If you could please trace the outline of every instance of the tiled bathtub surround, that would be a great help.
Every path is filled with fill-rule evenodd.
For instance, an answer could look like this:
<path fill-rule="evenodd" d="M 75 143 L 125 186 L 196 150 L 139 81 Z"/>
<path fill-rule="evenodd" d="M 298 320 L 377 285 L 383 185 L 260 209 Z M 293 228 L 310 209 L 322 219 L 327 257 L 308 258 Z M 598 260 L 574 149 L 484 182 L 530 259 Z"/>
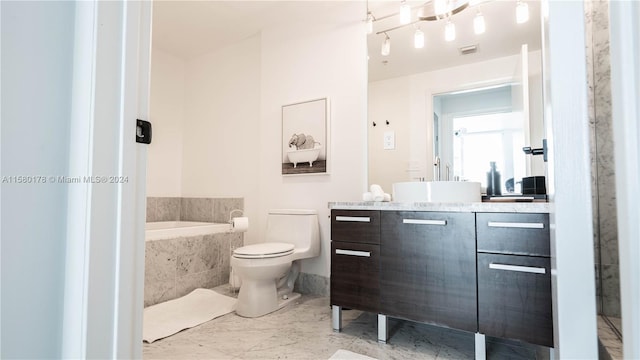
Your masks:
<path fill-rule="evenodd" d="M 148 306 L 183 296 L 197 288 L 210 288 L 228 283 L 230 268 L 230 255 L 233 250 L 243 245 L 243 233 L 217 233 L 212 234 L 151 241 L 146 241 L 144 306 Z"/>
<path fill-rule="evenodd" d="M 147 197 L 147 213 L 146 222 L 169 221 L 194 221 L 224 223 L 228 222 L 230 212 L 235 209 L 244 209 L 244 203 L 243 198 L 190 198 L 168 197 Z M 234 216 L 239 216 L 239 214 L 234 214 Z"/>

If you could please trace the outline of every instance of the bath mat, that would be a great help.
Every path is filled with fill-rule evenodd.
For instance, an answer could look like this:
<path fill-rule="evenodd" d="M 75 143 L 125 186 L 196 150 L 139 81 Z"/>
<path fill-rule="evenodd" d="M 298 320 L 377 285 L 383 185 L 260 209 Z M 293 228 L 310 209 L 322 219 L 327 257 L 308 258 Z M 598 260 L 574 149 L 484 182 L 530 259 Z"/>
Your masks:
<path fill-rule="evenodd" d="M 339 349 L 328 359 L 331 360 L 376 360 L 376 359 L 368 356 L 359 354 L 346 350 Z"/>
<path fill-rule="evenodd" d="M 151 306 L 144 309 L 143 332 L 143 340 L 150 343 L 162 338 L 172 335 L 182 330 L 196 326 L 205 322 L 234 311 L 237 299 L 222 295 L 212 290 L 199 288 L 180 298 Z"/>

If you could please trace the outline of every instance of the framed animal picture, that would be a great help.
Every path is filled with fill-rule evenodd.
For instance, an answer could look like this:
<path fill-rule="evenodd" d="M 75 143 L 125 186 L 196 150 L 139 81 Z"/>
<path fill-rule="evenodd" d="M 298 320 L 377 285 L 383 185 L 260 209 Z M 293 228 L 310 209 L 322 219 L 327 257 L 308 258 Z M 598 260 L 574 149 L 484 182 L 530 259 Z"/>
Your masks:
<path fill-rule="evenodd" d="M 282 175 L 323 174 L 328 174 L 328 140 L 328 98 L 313 100 L 282 106 Z"/>

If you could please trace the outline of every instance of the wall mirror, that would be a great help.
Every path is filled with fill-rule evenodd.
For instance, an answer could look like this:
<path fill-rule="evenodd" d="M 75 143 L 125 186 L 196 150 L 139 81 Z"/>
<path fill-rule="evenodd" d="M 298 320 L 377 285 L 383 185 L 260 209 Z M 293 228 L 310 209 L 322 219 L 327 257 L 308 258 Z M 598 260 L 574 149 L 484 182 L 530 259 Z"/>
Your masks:
<path fill-rule="evenodd" d="M 393 182 L 433 180 L 437 172 L 434 166 L 436 155 L 440 158 L 440 179 L 457 178 L 485 182 L 490 160 L 496 162 L 504 180 L 514 178 L 514 191 L 518 191 L 519 181 L 524 176 L 545 175 L 543 157 L 523 154 L 522 146 L 541 147 L 544 130 L 543 118 L 540 1 L 488 1 L 434 0 L 430 1 L 405 1 L 410 10 L 409 23 L 400 23 L 400 2 L 369 3 L 370 18 L 374 19 L 368 39 L 369 65 L 368 142 L 368 178 L 370 184 L 377 183 L 390 192 Z M 445 5 L 445 12 L 436 16 L 435 8 L 437 3 Z M 523 17 L 522 4 L 526 5 L 528 19 L 519 23 L 518 16 Z"/>

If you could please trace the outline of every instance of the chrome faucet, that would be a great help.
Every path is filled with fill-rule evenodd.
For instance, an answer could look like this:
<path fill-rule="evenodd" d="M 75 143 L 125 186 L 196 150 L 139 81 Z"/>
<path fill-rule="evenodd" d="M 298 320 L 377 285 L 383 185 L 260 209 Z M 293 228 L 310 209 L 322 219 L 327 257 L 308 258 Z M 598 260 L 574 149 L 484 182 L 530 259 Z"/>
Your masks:
<path fill-rule="evenodd" d="M 440 163 L 441 161 L 439 156 L 437 156 L 435 157 L 434 170 L 434 181 L 440 181 L 441 179 L 441 174 Z"/>

